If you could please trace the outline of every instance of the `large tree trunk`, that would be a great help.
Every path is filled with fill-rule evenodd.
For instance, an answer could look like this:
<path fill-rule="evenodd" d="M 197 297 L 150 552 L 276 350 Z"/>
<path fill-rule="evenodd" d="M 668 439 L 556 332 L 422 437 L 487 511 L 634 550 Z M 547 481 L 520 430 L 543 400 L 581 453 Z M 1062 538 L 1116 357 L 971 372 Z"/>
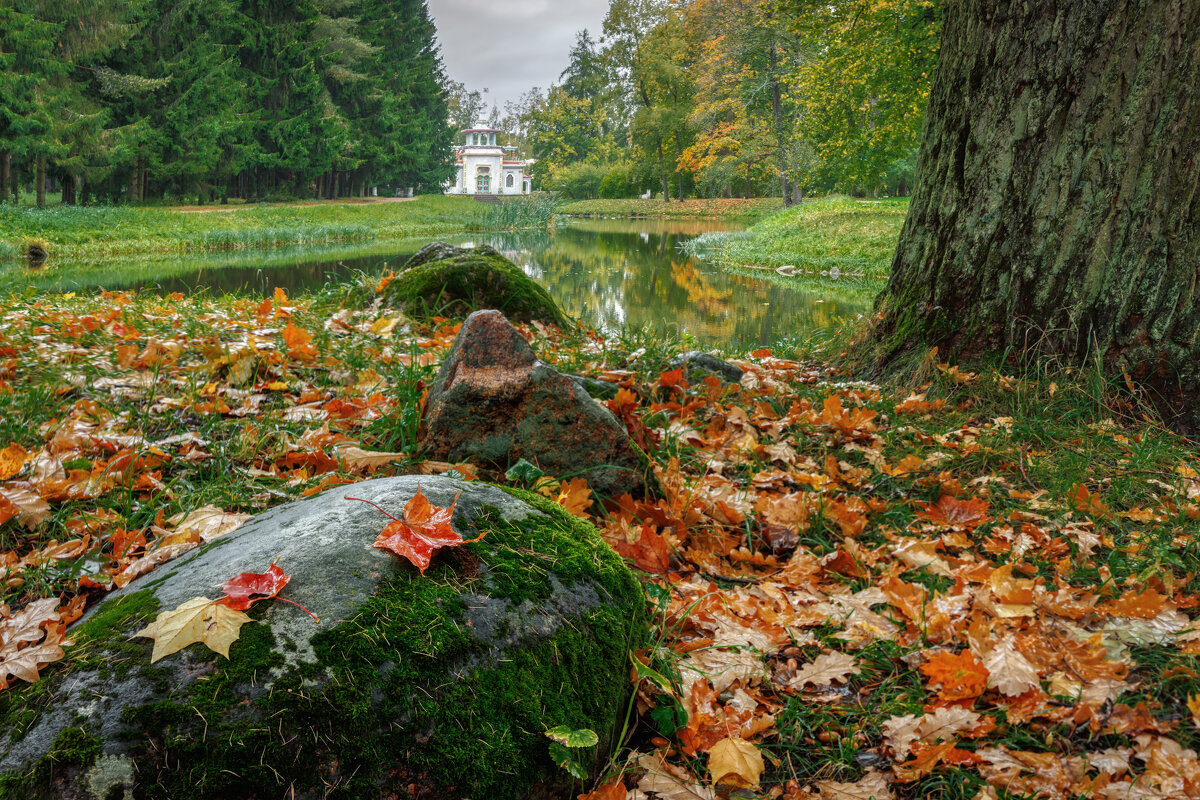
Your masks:
<path fill-rule="evenodd" d="M 776 141 L 776 166 L 780 181 L 782 199 L 784 207 L 789 207 L 792 203 L 788 175 L 788 163 L 782 104 L 782 94 L 778 74 L 778 54 L 776 45 L 773 41 L 769 49 L 770 75 L 770 89 L 775 137 Z"/>
<path fill-rule="evenodd" d="M 44 156 L 38 155 L 35 160 L 35 199 L 37 208 L 44 208 L 46 199 L 46 160 Z"/>
<path fill-rule="evenodd" d="M 663 193 L 663 202 L 669 202 L 670 198 L 669 182 L 667 172 L 666 174 L 664 163 L 664 156 L 662 139 L 658 139 L 658 161 Z"/>
<path fill-rule="evenodd" d="M 4 203 L 6 199 L 6 195 L 11 173 L 11 154 L 9 150 L 0 151 L 0 204 Z"/>
<path fill-rule="evenodd" d="M 947 10 L 939 62 L 926 120 L 913 195 L 888 283 L 876 306 L 884 315 L 877 331 L 884 359 L 914 345 L 942 347 L 942 357 L 1038 349 L 1075 359 L 1100 358 L 1112 374 L 1126 373 L 1173 404 L 1200 386 L 1200 96 L 1200 4 L 1192 0 L 1050 0 L 1037 3 L 994 3 L 983 0 L 953 0 Z"/>

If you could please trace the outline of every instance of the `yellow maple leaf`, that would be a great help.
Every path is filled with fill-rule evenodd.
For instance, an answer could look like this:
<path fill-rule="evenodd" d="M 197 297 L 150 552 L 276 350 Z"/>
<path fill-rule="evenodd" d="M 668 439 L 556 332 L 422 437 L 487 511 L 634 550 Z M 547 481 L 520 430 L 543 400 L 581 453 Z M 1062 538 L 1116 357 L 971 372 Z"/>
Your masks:
<path fill-rule="evenodd" d="M 132 636 L 155 639 L 151 663 L 178 651 L 191 644 L 201 642 L 215 652 L 228 658 L 229 647 L 238 638 L 241 625 L 254 621 L 244 613 L 204 597 L 198 597 L 187 601 L 173 610 L 160 613 L 152 623 Z"/>

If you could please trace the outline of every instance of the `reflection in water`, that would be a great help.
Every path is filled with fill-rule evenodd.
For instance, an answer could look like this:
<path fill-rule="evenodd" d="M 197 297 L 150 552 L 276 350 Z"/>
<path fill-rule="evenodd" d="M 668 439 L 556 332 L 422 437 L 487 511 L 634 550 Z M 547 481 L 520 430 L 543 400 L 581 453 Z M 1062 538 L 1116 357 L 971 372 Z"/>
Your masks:
<path fill-rule="evenodd" d="M 554 232 L 532 231 L 452 239 L 458 243 L 490 243 L 543 285 L 569 313 L 609 335 L 626 326 L 657 331 L 670 330 L 690 334 L 702 343 L 741 346 L 769 345 L 782 337 L 836 324 L 837 319 L 865 309 L 865 303 L 796 291 L 765 280 L 731 274 L 681 254 L 676 246 L 697 234 L 722 228 L 714 221 L 613 220 L 584 220 L 558 226 Z M 116 279 L 116 271 L 85 279 L 87 284 L 109 288 L 155 288 L 166 293 L 204 288 L 211 292 L 269 294 L 278 286 L 293 294 L 315 289 L 359 271 L 375 274 L 400 265 L 424 243 L 416 241 L 386 251 L 349 257 L 339 252 L 245 255 L 235 258 L 215 256 L 195 261 L 195 268 L 184 272 L 175 264 L 176 277 L 156 280 Z M 57 288 L 82 288 L 75 281 Z"/>

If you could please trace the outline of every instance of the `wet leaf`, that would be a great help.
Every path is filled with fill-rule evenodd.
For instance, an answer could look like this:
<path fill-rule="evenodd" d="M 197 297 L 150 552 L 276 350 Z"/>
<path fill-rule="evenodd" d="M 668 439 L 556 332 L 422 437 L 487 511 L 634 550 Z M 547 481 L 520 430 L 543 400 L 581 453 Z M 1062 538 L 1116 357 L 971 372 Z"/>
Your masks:
<path fill-rule="evenodd" d="M 190 599 L 173 610 L 159 613 L 153 622 L 132 636 L 155 639 L 151 659 L 153 663 L 194 643 L 202 643 L 215 652 L 228 658 L 230 645 L 238 639 L 241 625 L 253 621 L 250 617 L 219 602 L 202 597 Z"/>

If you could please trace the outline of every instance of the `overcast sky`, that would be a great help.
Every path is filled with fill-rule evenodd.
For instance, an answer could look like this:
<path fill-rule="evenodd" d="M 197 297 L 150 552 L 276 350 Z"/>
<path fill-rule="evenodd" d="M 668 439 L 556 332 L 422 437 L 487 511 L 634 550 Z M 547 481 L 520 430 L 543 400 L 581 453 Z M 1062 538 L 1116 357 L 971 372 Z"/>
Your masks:
<path fill-rule="evenodd" d="M 595 41 L 600 38 L 609 0 L 429 0 L 429 7 L 437 25 L 439 41 L 448 76 L 474 90 L 489 89 L 486 95 L 488 110 L 496 102 L 503 111 L 505 101 L 513 100 L 533 86 L 545 88 L 556 81 L 568 64 L 568 55 L 578 30 L 587 28 Z"/>

